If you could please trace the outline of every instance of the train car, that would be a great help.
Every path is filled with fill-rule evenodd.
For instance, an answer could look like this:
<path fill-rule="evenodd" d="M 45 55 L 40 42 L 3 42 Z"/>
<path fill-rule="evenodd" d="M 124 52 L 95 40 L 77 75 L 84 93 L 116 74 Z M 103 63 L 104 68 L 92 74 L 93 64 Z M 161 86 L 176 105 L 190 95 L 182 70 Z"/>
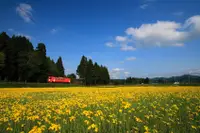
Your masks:
<path fill-rule="evenodd" d="M 70 78 L 62 77 L 49 76 L 48 78 L 48 82 L 51 83 L 71 83 L 71 79 Z"/>

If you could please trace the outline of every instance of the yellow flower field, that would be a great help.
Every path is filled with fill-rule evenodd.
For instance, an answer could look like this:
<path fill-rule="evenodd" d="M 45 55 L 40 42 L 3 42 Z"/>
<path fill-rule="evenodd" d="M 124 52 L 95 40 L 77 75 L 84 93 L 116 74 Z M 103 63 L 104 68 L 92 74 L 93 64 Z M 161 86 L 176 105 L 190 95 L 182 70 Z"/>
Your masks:
<path fill-rule="evenodd" d="M 139 132 L 152 133 L 158 133 L 162 132 L 171 133 L 193 133 L 200 132 L 200 87 L 172 87 L 109 87 L 111 88 L 103 87 L 83 87 L 61 88 L 18 88 L 0 89 L 0 133 L 14 132 L 17 133 L 54 133 L 52 132 L 73 133 L 97 132 L 104 133 L 135 133 Z"/>

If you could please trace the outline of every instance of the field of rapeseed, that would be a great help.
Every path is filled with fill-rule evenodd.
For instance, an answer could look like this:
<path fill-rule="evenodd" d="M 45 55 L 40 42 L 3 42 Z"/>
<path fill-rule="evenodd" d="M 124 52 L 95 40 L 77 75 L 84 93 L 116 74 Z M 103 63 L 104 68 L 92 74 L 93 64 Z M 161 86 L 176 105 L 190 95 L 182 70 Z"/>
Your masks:
<path fill-rule="evenodd" d="M 0 133 L 7 133 L 11 132 L 20 133 L 51 133 L 55 132 L 68 133 L 83 133 L 87 132 L 91 133 L 95 132 L 106 133 L 135 133 L 139 132 L 152 133 L 158 133 L 163 132 L 168 133 L 193 133 L 200 132 L 200 87 L 127 87 L 105 88 L 90 87 L 86 88 L 82 87 L 80 88 L 57 88 L 35 89 L 27 88 L 19 89 L 15 88 L 7 89 L 0 89 Z"/>

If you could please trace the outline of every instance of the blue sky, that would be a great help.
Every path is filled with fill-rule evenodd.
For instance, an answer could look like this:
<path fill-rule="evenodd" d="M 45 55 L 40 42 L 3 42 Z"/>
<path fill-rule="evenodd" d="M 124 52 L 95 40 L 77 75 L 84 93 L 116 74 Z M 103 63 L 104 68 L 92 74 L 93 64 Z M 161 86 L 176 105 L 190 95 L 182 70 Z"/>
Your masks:
<path fill-rule="evenodd" d="M 200 27 L 200 0 L 178 0 L 174 1 L 168 0 L 84 0 L 25 0 L 5 0 L 0 2 L 0 27 L 1 31 L 6 31 L 10 36 L 14 34 L 26 36 L 35 46 L 40 42 L 46 43 L 47 51 L 47 55 L 56 60 L 58 56 L 62 56 L 66 74 L 75 72 L 78 64 L 82 55 L 84 55 L 99 63 L 107 66 L 112 78 L 123 78 L 128 76 L 145 77 L 166 76 L 179 75 L 185 73 L 191 73 L 193 74 L 200 73 Z"/>

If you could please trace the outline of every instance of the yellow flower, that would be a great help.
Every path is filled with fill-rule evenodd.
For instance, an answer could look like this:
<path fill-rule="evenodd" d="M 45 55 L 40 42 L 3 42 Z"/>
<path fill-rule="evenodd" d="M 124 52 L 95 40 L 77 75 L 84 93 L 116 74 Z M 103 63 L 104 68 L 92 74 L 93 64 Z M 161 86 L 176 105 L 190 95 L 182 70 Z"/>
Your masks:
<path fill-rule="evenodd" d="M 177 110 L 179 110 L 178 106 L 175 104 L 173 106 L 172 104 L 172 109 Z"/>
<path fill-rule="evenodd" d="M 7 131 L 11 131 L 14 130 L 10 127 L 7 127 L 6 129 Z"/>
<path fill-rule="evenodd" d="M 136 121 L 141 123 L 142 122 L 143 122 L 141 119 L 135 116 L 135 119 Z"/>
<path fill-rule="evenodd" d="M 122 102 L 124 109 L 130 108 L 131 104 L 128 102 Z"/>
<path fill-rule="evenodd" d="M 144 126 L 145 132 L 143 133 L 150 133 L 149 130 L 148 126 Z"/>
<path fill-rule="evenodd" d="M 30 133 L 42 133 L 42 129 L 37 127 L 38 126 L 34 126 L 29 132 Z"/>
<path fill-rule="evenodd" d="M 22 124 L 21 127 L 23 128 L 25 125 L 26 124 Z"/>
<path fill-rule="evenodd" d="M 69 109 L 67 109 L 66 112 L 67 115 L 70 115 L 71 114 L 71 110 Z"/>
<path fill-rule="evenodd" d="M 75 120 L 76 117 L 74 116 L 70 116 L 72 117 L 69 117 L 70 122 Z"/>
<path fill-rule="evenodd" d="M 86 123 L 88 125 L 90 122 L 87 120 L 85 120 L 84 123 Z"/>
<path fill-rule="evenodd" d="M 96 126 L 95 128 L 95 132 L 98 132 L 98 128 Z"/>
<path fill-rule="evenodd" d="M 122 113 L 122 109 L 119 109 L 119 112 Z"/>
<path fill-rule="evenodd" d="M 60 125 L 58 124 L 51 124 L 51 127 L 50 125 L 49 130 L 57 131 L 61 129 Z"/>
<path fill-rule="evenodd" d="M 193 125 L 191 126 L 193 129 L 197 129 L 197 127 Z"/>
<path fill-rule="evenodd" d="M 95 132 L 98 132 L 98 128 L 97 125 L 93 124 L 91 124 L 88 128 L 88 130 L 94 129 Z"/>

